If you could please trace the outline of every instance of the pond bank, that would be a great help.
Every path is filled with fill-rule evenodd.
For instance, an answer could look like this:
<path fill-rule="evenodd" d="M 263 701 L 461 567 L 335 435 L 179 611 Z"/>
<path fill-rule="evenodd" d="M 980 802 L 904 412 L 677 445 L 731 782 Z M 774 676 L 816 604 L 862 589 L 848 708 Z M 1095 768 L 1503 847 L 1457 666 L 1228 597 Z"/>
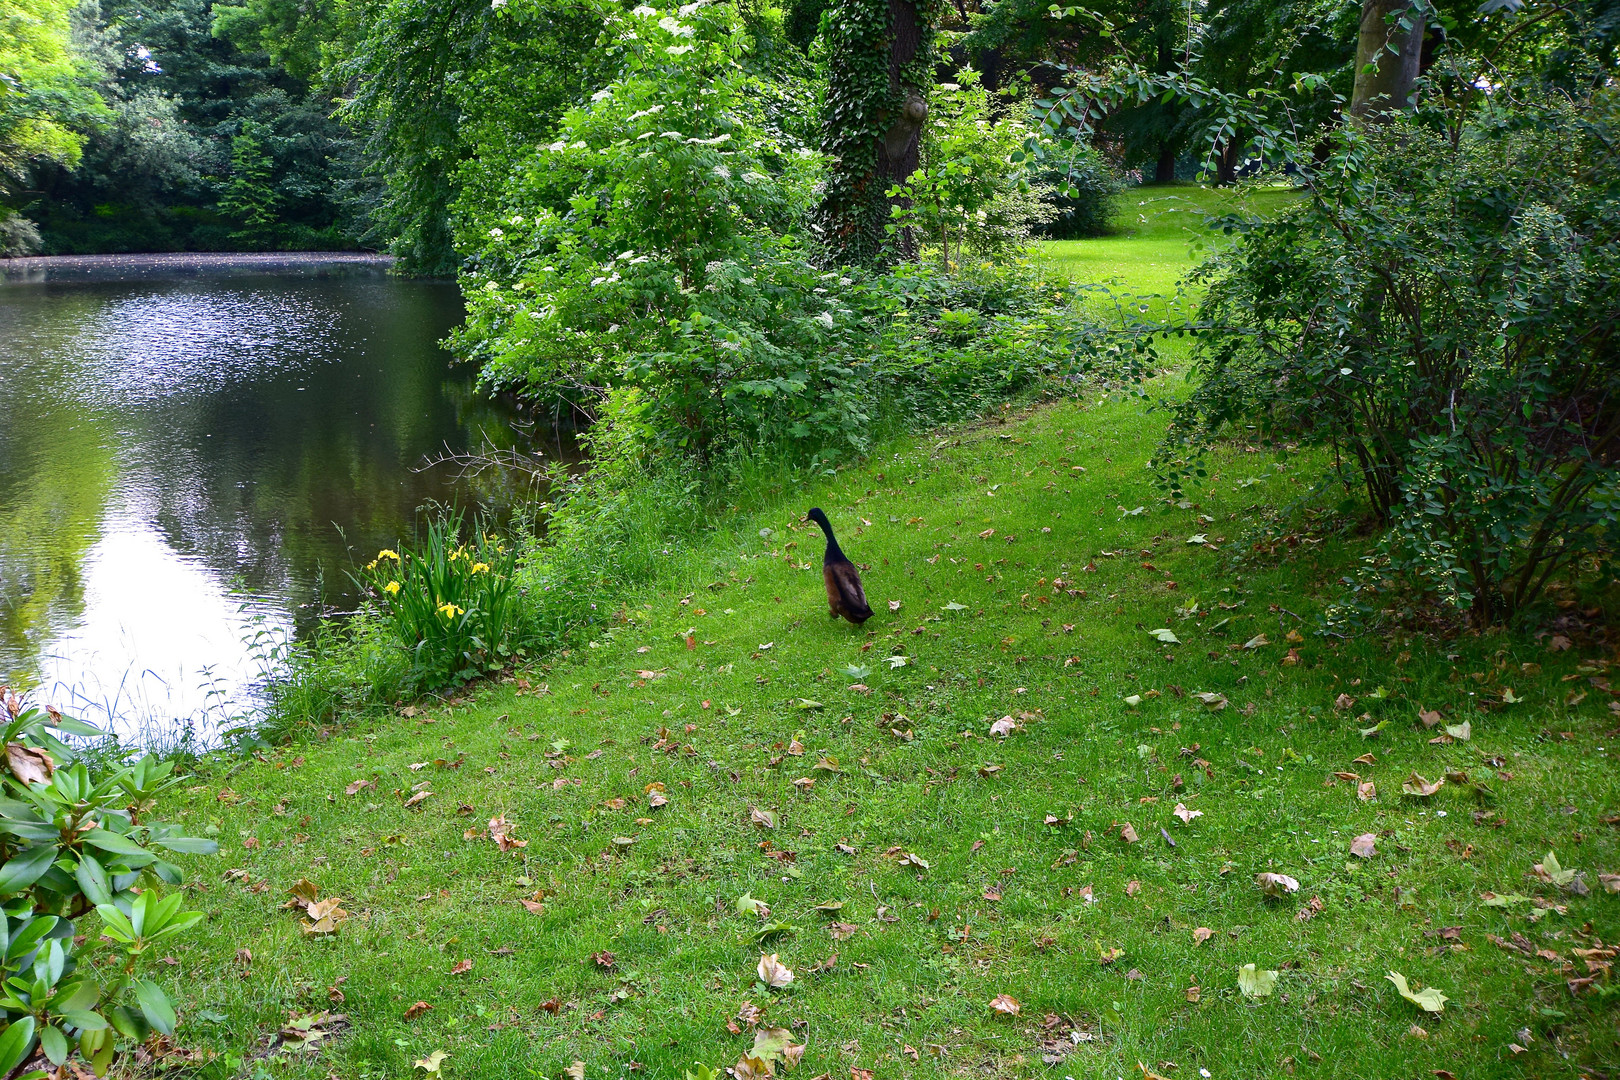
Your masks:
<path fill-rule="evenodd" d="M 1496 1075 L 1514 1040 L 1528 1045 L 1527 1074 L 1601 1062 L 1612 1033 L 1595 995 L 1572 996 L 1561 972 L 1493 945 L 1520 932 L 1559 954 L 1616 936 L 1616 898 L 1600 895 L 1597 873 L 1620 870 L 1606 703 L 1567 706 L 1562 678 L 1601 655 L 1590 636 L 1559 653 L 1527 637 L 1326 639 L 1313 620 L 1365 542 L 1350 528 L 1234 564 L 1243 518 L 1296 499 L 1293 477 L 1234 450 L 1195 508 L 1161 502 L 1143 465 L 1163 432 L 1163 417 L 1131 402 L 1055 405 L 890 443 L 862 466 L 811 479 L 755 512 L 721 515 L 649 584 L 625 590 L 594 639 L 504 679 L 393 711 L 341 718 L 321 738 L 205 763 L 171 809 L 191 828 L 218 823 L 220 859 L 188 861 L 214 933 L 187 935 L 163 981 L 190 1014 L 215 1019 L 181 1031 L 187 1044 L 243 1058 L 293 1010 L 314 1017 L 340 998 L 352 1029 L 323 1052 L 287 1060 L 288 1080 L 408 1073 L 412 1061 L 447 1052 L 445 1076 L 592 1075 L 679 1077 L 697 1062 L 724 1068 L 754 1045 L 753 1026 L 782 1028 L 805 1047 L 802 1076 L 1126 1076 L 1142 1060 L 1225 1078 L 1277 1075 L 1304 1061 L 1357 1062 L 1357 1075 Z M 826 508 L 878 614 L 861 629 L 827 618 L 811 504 Z M 329 934 L 303 934 L 284 897 L 303 878 L 353 916 Z M 1550 847 L 1593 885 L 1580 897 L 1528 876 Z M 1389 969 L 1453 998 L 1442 1017 L 1419 1013 L 1384 977 Z M 1421 707 L 1473 725 L 1470 739 L 1439 741 L 1416 720 Z M 1251 999 L 1238 989 L 1243 964 L 1278 974 L 1274 995 Z M 1411 773 L 1466 777 L 1426 797 L 1401 794 Z M 1298 879 L 1298 895 L 1269 900 L 1253 881 L 1263 871 Z M 762 953 L 794 975 L 784 988 L 761 985 Z M 1535 895 L 1511 907 L 1481 902 L 1491 892 Z M 1486 701 L 1510 681 L 1517 705 Z"/>
<path fill-rule="evenodd" d="M 272 273 L 318 272 L 323 268 L 351 268 L 390 269 L 396 261 L 391 255 L 360 252 L 246 252 L 240 253 L 178 252 L 174 253 L 133 253 L 82 255 L 31 256 L 0 260 L 0 281 L 28 281 L 117 280 L 145 278 L 153 275 L 180 276 L 237 272 Z"/>

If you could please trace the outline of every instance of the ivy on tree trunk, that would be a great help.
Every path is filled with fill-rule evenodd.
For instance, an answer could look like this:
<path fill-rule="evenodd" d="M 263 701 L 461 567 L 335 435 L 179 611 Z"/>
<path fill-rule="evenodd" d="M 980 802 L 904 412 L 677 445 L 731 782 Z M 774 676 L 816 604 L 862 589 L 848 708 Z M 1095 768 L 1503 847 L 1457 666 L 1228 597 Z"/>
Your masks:
<path fill-rule="evenodd" d="M 916 259 L 916 242 L 909 229 L 899 230 L 889 244 L 885 227 L 898 200 L 889 198 L 888 190 L 906 180 L 917 169 L 921 127 L 926 117 L 936 52 L 934 38 L 944 0 L 838 0 L 830 14 L 828 37 L 830 64 L 827 100 L 823 109 L 822 147 L 832 160 L 816 218 L 829 262 L 837 264 L 874 264 L 893 258 Z"/>

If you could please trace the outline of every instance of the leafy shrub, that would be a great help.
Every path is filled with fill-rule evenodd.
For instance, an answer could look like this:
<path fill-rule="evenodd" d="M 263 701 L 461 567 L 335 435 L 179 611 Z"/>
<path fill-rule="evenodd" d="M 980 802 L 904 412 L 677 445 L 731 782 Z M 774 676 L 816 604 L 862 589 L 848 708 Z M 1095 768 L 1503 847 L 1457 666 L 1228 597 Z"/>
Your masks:
<path fill-rule="evenodd" d="M 278 634 L 256 643 L 263 672 L 264 707 L 249 726 L 225 734 L 244 747 L 287 738 L 300 729 L 318 729 L 344 715 L 395 702 L 420 686 L 418 673 L 392 622 L 375 610 L 361 610 L 340 623 L 321 619 L 310 636 L 297 640 Z"/>
<path fill-rule="evenodd" d="M 0 258 L 9 258 L 33 255 L 39 251 L 41 246 L 41 237 L 36 223 L 5 208 L 0 206 Z"/>
<path fill-rule="evenodd" d="M 1075 239 L 1104 235 L 1110 227 L 1119 193 L 1123 190 L 1123 180 L 1098 149 L 1080 139 L 1052 139 L 1033 178 L 1044 198 L 1052 207 L 1053 217 L 1040 228 L 1041 235 L 1054 239 Z"/>
<path fill-rule="evenodd" d="M 1173 484 L 1202 471 L 1198 458 L 1214 436 L 1250 425 L 1263 437 L 1328 448 L 1332 480 L 1362 492 L 1385 532 L 1379 565 L 1403 572 L 1483 622 L 1522 610 L 1556 574 L 1614 550 L 1620 519 L 1620 169 L 1614 102 L 1517 104 L 1505 88 L 1478 115 L 1459 120 L 1427 111 L 1385 126 L 1341 130 L 1327 162 L 1309 172 L 1309 200 L 1271 221 L 1229 221 L 1239 242 L 1198 272 L 1208 283 L 1195 389 L 1181 408 L 1159 462 Z"/>
<path fill-rule="evenodd" d="M 609 35 L 619 76 L 563 117 L 555 139 L 522 165 L 513 183 L 533 209 L 494 225 L 462 287 L 469 298 L 468 324 L 453 339 L 462 354 L 483 362 L 485 383 L 572 401 L 593 414 L 606 411 L 666 442 L 663 448 L 702 455 L 794 401 L 822 374 L 812 362 L 825 340 L 828 303 L 795 226 L 808 206 L 811 156 L 761 124 L 753 79 L 739 63 L 746 40 L 728 4 L 688 5 L 678 15 L 643 6 L 611 17 Z M 815 411 L 802 411 L 792 422 L 815 425 Z"/>
<path fill-rule="evenodd" d="M 1029 239 L 1032 229 L 1053 213 L 1031 188 L 1026 163 L 1037 132 L 1025 121 L 1023 106 L 1015 107 L 1008 115 L 996 116 L 976 70 L 966 68 L 957 73 L 957 82 L 937 86 L 922 133 L 919 169 L 888 193 L 901 196 L 906 203 L 891 207 L 890 232 L 912 227 L 923 243 L 937 245 L 941 266 L 949 271 L 954 247 L 959 262 L 963 251 L 986 257 L 1004 256 L 1020 249 Z"/>
<path fill-rule="evenodd" d="M 396 639 L 411 656 L 414 680 L 423 690 L 474 677 L 507 665 L 522 635 L 522 616 L 513 582 L 516 549 L 490 533 L 485 523 L 476 525 L 468 542 L 462 543 L 463 519 L 459 514 L 442 514 L 431 521 L 419 543 L 383 550 L 357 574 L 357 582 L 373 597 Z"/>
<path fill-rule="evenodd" d="M 102 733 L 87 724 L 27 706 L 2 689 L 5 708 L 3 740 L 8 767 L 0 776 L 0 1075 L 13 1076 L 37 1049 L 55 1067 L 77 1056 L 103 1076 L 117 1054 L 119 1039 L 140 1043 L 154 1031 L 172 1036 L 177 1019 L 173 1005 L 156 982 L 142 976 L 159 945 L 200 923 L 202 912 L 182 911 L 183 894 L 164 891 L 182 884 L 182 870 L 169 861 L 170 853 L 214 854 L 215 841 L 191 837 L 149 816 L 158 795 L 178 782 L 171 764 L 147 756 L 129 766 L 108 765 L 62 741 L 58 734 L 94 737 Z M 82 929 L 79 923 L 94 911 L 99 925 Z"/>

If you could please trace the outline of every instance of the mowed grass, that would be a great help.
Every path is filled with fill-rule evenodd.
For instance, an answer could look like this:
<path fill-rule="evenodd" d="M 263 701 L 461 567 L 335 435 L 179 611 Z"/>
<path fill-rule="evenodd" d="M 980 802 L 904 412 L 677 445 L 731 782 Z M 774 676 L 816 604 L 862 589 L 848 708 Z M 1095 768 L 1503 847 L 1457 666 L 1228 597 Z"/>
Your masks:
<path fill-rule="evenodd" d="M 194 829 L 217 826 L 222 854 L 189 861 L 206 924 L 175 947 L 159 978 L 184 1006 L 183 1043 L 220 1053 L 204 1076 L 408 1077 L 414 1060 L 444 1050 L 444 1077 L 557 1076 L 578 1060 L 589 1077 L 679 1077 L 695 1063 L 730 1067 L 753 1045 L 752 1009 L 807 1046 L 795 1076 L 1048 1077 L 1266 1077 L 1580 1076 L 1619 1058 L 1609 977 L 1572 994 L 1592 949 L 1620 937 L 1620 897 L 1606 894 L 1598 873 L 1620 871 L 1614 723 L 1603 651 L 1577 607 L 1555 609 L 1549 635 L 1320 637 L 1314 620 L 1367 541 L 1342 522 L 1298 531 L 1274 513 L 1302 491 L 1296 468 L 1234 446 L 1192 505 L 1163 502 L 1143 467 L 1165 421 L 1132 403 L 1066 403 L 902 442 L 757 514 L 727 518 L 654 586 L 628 596 L 596 642 L 496 684 L 245 760 L 208 762 L 167 811 Z M 825 507 L 863 573 L 876 616 L 862 629 L 827 619 L 811 505 Z M 352 1025 L 321 1050 L 253 1060 L 287 1017 L 332 1009 Z M 353 914 L 333 935 L 307 935 L 283 902 L 305 877 Z M 1451 998 L 1440 1015 L 1419 1012 L 1384 977 L 1392 969 Z M 1585 896 L 1533 876 L 1547 851 L 1584 874 Z M 1243 964 L 1281 973 L 1269 997 L 1245 998 L 1237 979 Z M 1436 743 L 1419 709 L 1471 724 L 1471 739 Z M 755 974 L 763 952 L 775 954 L 797 977 L 773 991 Z M 1272 900 L 1253 881 L 1263 871 L 1296 877 L 1298 893 Z M 1426 799 L 1401 793 L 1411 773 L 1451 781 Z M 502 853 L 488 833 L 504 817 L 527 846 Z M 1377 854 L 1353 857 L 1352 838 L 1371 833 Z M 738 910 L 745 894 L 769 905 L 769 916 Z M 1002 993 L 1021 1004 L 1015 1016 L 988 1007 Z M 1532 897 L 1491 908 L 1483 892 Z M 1521 933 L 1532 954 L 1497 947 Z"/>
<path fill-rule="evenodd" d="M 1211 216 L 1237 212 L 1269 217 L 1301 197 L 1297 191 L 1285 186 L 1242 186 L 1226 189 L 1190 184 L 1132 186 L 1118 196 L 1111 235 L 1092 239 L 1041 242 L 1036 248 L 1037 260 L 1092 292 L 1092 305 L 1103 317 L 1123 311 L 1149 314 L 1155 318 L 1185 318 L 1191 316 L 1196 291 L 1177 301 L 1178 288 L 1187 273 L 1225 240 L 1207 227 Z"/>

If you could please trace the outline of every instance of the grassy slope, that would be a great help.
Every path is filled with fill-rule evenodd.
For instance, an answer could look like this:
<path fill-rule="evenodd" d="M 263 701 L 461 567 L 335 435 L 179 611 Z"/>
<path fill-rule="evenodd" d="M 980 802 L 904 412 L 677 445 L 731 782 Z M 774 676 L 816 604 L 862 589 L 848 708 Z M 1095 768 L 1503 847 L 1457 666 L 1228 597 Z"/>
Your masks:
<path fill-rule="evenodd" d="M 750 1001 L 809 1045 L 798 1074 L 1131 1076 L 1139 1062 L 1176 1076 L 1428 1076 L 1567 1076 L 1616 1055 L 1613 1016 L 1565 989 L 1570 949 L 1620 937 L 1620 898 L 1602 895 L 1595 871 L 1620 871 L 1613 720 L 1577 660 L 1524 637 L 1338 641 L 1313 636 L 1311 618 L 1351 560 L 1354 539 L 1330 534 L 1236 562 L 1247 520 L 1292 498 L 1300 478 L 1239 450 L 1193 508 L 1158 502 L 1142 466 L 1163 421 L 1131 404 L 1066 403 L 965 431 L 905 442 L 757 517 L 729 521 L 655 587 L 626 598 L 621 625 L 590 648 L 472 698 L 201 774 L 177 810 L 190 825 L 219 824 L 223 856 L 195 867 L 208 928 L 176 949 L 167 981 L 191 1011 L 186 1040 L 237 1054 L 295 1010 L 323 1009 L 338 978 L 351 1032 L 275 1076 L 404 1077 L 414 1058 L 445 1049 L 447 1076 L 555 1075 L 577 1058 L 596 1076 L 733 1064 L 752 1039 L 725 1026 Z M 813 503 L 830 510 L 880 612 L 863 630 L 827 621 L 818 573 L 819 535 L 799 517 Z M 356 914 L 331 939 L 306 938 L 281 900 L 305 876 Z M 759 918 L 735 910 L 747 892 L 795 928 L 768 944 L 799 976 L 785 992 L 755 986 Z M 1399 793 L 1407 774 L 1497 769 L 1490 799 L 1454 783 L 1427 801 Z M 1525 876 L 1550 847 L 1597 892 L 1573 898 Z M 1383 977 L 1392 968 L 1453 998 L 1442 1016 L 1420 1015 Z M 1480 904 L 1482 890 L 1535 894 L 1568 906 L 1539 920 Z M 1433 746 L 1414 718 L 1420 705 L 1472 723 L 1472 741 Z M 1276 994 L 1251 1002 L 1236 990 L 1240 964 L 1282 970 Z M 1269 902 L 1251 881 L 1267 869 L 1299 878 L 1298 896 Z M 1521 931 L 1560 962 L 1501 952 L 1486 937 Z M 501 813 L 528 847 L 503 855 L 479 830 Z M 1049 1068 L 1039 1043 L 1077 1029 L 1095 1037 Z M 829 899 L 855 932 L 837 941 L 813 905 Z M 988 734 L 992 719 L 1028 713 L 1024 729 L 1001 742 Z M 1364 864 L 1347 850 L 1359 833 L 1377 833 L 1378 855 Z M 1019 1017 L 992 1014 L 986 1002 L 1004 992 L 1024 1003 Z M 1379 798 L 1362 803 L 1341 770 L 1375 781 Z M 1363 713 L 1391 721 L 1376 738 L 1362 739 Z M 1212 712 L 1189 694 L 1224 693 L 1230 707 Z M 650 811 L 645 791 L 664 783 L 671 805 Z M 1186 644 L 1164 648 L 1146 633 L 1167 626 Z M 402 802 L 423 781 L 434 794 L 412 810 Z M 1204 814 L 1185 825 L 1171 814 L 1178 800 Z M 750 823 L 751 807 L 774 813 L 774 830 Z M 919 854 L 929 870 L 901 867 L 898 851 Z M 791 865 L 766 857 L 761 845 L 797 853 Z M 412 1022 L 402 1016 L 419 999 L 435 1008 Z M 1578 707 L 1563 704 L 1574 685 L 1592 692 Z M 843 668 L 869 667 L 861 693 Z M 1300 663 L 1282 663 L 1295 627 Z M 542 913 L 518 903 L 544 891 Z"/>

